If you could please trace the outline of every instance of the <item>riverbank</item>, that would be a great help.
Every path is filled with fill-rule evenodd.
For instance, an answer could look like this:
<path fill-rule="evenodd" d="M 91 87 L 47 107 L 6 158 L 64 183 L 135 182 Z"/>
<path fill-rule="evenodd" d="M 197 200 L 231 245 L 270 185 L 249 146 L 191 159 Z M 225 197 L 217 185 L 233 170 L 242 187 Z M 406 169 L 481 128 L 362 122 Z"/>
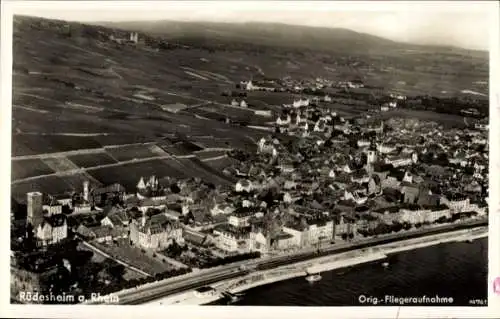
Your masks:
<path fill-rule="evenodd" d="M 315 267 L 311 270 L 327 271 L 344 268 L 371 262 L 378 261 L 384 259 L 387 255 L 409 250 L 417 249 L 449 242 L 460 241 L 470 241 L 488 236 L 487 227 L 479 227 L 472 229 L 468 229 L 432 235 L 368 248 L 355 250 L 343 253 L 326 256 L 279 267 L 269 270 L 254 272 L 248 275 L 235 279 L 223 281 L 212 285 L 215 290 L 214 294 L 203 298 L 196 296 L 193 290 L 152 301 L 148 304 L 165 305 L 200 305 L 212 303 L 222 298 L 222 290 L 236 294 L 252 288 L 298 277 L 305 276 L 308 267 Z"/>

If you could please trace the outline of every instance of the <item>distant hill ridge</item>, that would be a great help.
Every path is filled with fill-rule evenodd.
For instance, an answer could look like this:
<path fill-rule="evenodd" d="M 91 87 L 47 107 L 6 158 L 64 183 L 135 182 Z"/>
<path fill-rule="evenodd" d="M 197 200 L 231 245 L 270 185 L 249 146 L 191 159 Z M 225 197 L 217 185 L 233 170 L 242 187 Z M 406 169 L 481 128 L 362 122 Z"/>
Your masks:
<path fill-rule="evenodd" d="M 369 54 L 373 52 L 387 51 L 388 55 L 410 50 L 447 52 L 448 54 L 467 55 L 488 59 L 488 52 L 469 50 L 452 47 L 428 46 L 397 42 L 380 37 L 347 29 L 339 28 L 316 27 L 271 23 L 250 22 L 238 23 L 206 22 L 187 22 L 163 20 L 159 21 L 137 21 L 81 23 L 22 16 L 16 16 L 15 20 L 36 19 L 48 21 L 52 24 L 59 23 L 76 24 L 94 26 L 99 29 L 106 28 L 124 31 L 135 31 L 157 36 L 171 41 L 189 45 L 208 45 L 215 46 L 237 44 L 250 44 L 260 46 L 268 46 L 338 52 L 356 54 Z"/>

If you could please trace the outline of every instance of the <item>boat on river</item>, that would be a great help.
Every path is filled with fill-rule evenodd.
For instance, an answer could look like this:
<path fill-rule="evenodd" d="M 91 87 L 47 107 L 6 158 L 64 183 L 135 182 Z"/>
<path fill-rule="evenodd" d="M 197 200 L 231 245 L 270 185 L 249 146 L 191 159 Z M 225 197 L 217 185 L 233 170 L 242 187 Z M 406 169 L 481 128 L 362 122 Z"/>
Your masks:
<path fill-rule="evenodd" d="M 310 274 L 305 277 L 306 280 L 310 282 L 314 282 L 319 281 L 322 279 L 321 275 L 318 273 L 314 273 L 316 274 Z"/>

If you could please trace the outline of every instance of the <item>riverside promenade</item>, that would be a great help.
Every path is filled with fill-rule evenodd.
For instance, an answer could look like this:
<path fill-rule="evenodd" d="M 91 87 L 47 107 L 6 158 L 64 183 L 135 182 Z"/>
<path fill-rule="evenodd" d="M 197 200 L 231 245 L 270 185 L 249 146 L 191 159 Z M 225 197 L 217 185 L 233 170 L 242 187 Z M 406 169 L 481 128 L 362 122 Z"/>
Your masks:
<path fill-rule="evenodd" d="M 238 278 L 225 280 L 212 284 L 211 287 L 215 289 L 215 293 L 207 297 L 201 298 L 195 294 L 194 290 L 188 291 L 151 301 L 146 304 L 152 305 L 201 305 L 210 303 L 223 298 L 223 292 L 229 292 L 233 294 L 237 294 L 252 288 L 276 282 L 304 276 L 308 273 L 317 272 L 321 272 L 353 266 L 365 263 L 380 261 L 386 258 L 389 254 L 431 246 L 449 242 L 460 241 L 468 241 L 489 236 L 487 227 L 476 227 L 478 228 L 466 229 L 400 241 L 373 247 L 360 249 L 299 262 L 290 265 L 280 266 L 272 269 L 261 271 L 256 271 Z"/>
<path fill-rule="evenodd" d="M 112 294 L 114 298 L 119 297 L 119 304 L 144 304 L 183 293 L 205 286 L 232 279 L 240 278 L 256 270 L 261 271 L 275 269 L 281 266 L 289 265 L 322 257 L 336 255 L 346 252 L 400 242 L 405 240 L 422 238 L 440 234 L 449 234 L 456 231 L 470 229 L 488 225 L 487 215 L 480 218 L 458 221 L 454 223 L 434 226 L 378 236 L 379 237 L 364 238 L 352 242 L 340 243 L 324 246 L 319 249 L 309 248 L 296 252 L 282 255 L 265 257 L 202 270 L 146 284 L 132 288 L 122 290 Z M 88 304 L 103 304 L 100 302 L 84 302 Z"/>

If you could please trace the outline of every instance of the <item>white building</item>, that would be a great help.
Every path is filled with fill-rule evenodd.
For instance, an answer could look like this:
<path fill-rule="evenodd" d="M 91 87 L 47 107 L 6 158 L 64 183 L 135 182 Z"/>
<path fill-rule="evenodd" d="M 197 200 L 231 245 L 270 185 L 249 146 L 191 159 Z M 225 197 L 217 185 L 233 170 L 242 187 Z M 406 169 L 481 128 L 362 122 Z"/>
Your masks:
<path fill-rule="evenodd" d="M 52 204 L 50 205 L 43 205 L 43 210 L 46 211 L 47 215 L 48 216 L 62 214 L 62 205 Z"/>
<path fill-rule="evenodd" d="M 378 144 L 377 147 L 378 152 L 383 154 L 387 154 L 393 152 L 396 148 L 395 146 L 384 144 Z"/>
<path fill-rule="evenodd" d="M 234 212 L 234 207 L 230 206 L 232 205 L 216 204 L 210 211 L 210 212 L 212 216 L 221 215 L 228 215 Z"/>
<path fill-rule="evenodd" d="M 183 243 L 182 230 L 181 226 L 177 221 L 168 219 L 165 214 L 159 214 L 148 218 L 143 213 L 143 217 L 135 221 L 130 224 L 130 240 L 136 245 L 147 249 L 158 250 L 164 249 L 173 243 L 174 241 L 181 244 Z"/>
<path fill-rule="evenodd" d="M 371 142 L 368 140 L 358 140 L 357 143 L 358 147 L 363 148 L 363 147 L 367 147 L 371 145 Z"/>
<path fill-rule="evenodd" d="M 250 228 L 237 228 L 233 226 L 229 225 L 219 225 L 214 228 L 213 233 L 215 237 L 216 246 L 221 249 L 230 252 L 244 251 L 248 251 L 250 247 L 249 243 L 250 237 Z"/>
<path fill-rule="evenodd" d="M 446 205 L 448 207 L 453 211 L 456 212 L 464 212 L 470 210 L 470 200 L 469 198 L 465 198 L 456 200 L 450 200 L 445 197 L 446 196 L 441 196 L 440 200 L 440 204 Z"/>
<path fill-rule="evenodd" d="M 254 189 L 253 184 L 251 181 L 247 180 L 241 180 L 237 182 L 235 186 L 235 191 L 238 192 L 250 192 Z"/>
<path fill-rule="evenodd" d="M 52 244 L 59 242 L 67 237 L 67 220 L 65 215 L 61 214 L 57 215 L 53 215 L 48 217 L 45 217 L 42 223 L 37 226 L 35 234 L 38 244 L 44 246 Z"/>
<path fill-rule="evenodd" d="M 280 115 L 282 116 L 278 116 L 278 118 L 276 120 L 276 124 L 279 126 L 283 126 L 287 125 L 291 123 L 291 119 L 290 115 Z"/>
<path fill-rule="evenodd" d="M 345 190 L 344 197 L 345 200 L 351 200 L 355 201 L 358 205 L 364 204 L 368 199 L 366 195 L 361 192 L 357 191 L 349 191 Z"/>
<path fill-rule="evenodd" d="M 301 97 L 301 99 L 293 101 L 293 107 L 296 108 L 305 107 L 309 106 L 310 102 L 310 100 L 308 99 L 302 99 Z"/>

